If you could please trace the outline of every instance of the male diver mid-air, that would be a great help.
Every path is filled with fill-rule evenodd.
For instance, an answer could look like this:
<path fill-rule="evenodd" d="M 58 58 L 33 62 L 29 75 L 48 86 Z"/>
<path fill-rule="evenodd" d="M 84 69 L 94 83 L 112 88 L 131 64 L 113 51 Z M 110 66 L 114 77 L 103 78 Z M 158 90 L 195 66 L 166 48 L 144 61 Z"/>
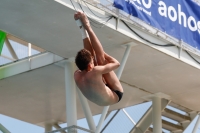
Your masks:
<path fill-rule="evenodd" d="M 78 12 L 74 14 L 74 19 L 75 19 L 78 26 L 80 26 L 80 30 L 82 34 L 83 43 L 84 45 L 84 49 L 80 50 L 77 54 L 75 60 L 75 62 L 79 70 L 76 70 L 74 74 L 74 78 L 77 85 L 80 90 L 87 99 L 101 106 L 105 106 L 114 104 L 120 101 L 123 95 L 123 89 L 121 84 L 119 80 L 113 70 L 117 69 L 120 65 L 120 64 L 117 60 L 106 53 L 105 53 L 101 44 L 99 40 L 92 29 L 90 25 L 90 23 L 87 17 L 84 13 L 80 12 Z"/>

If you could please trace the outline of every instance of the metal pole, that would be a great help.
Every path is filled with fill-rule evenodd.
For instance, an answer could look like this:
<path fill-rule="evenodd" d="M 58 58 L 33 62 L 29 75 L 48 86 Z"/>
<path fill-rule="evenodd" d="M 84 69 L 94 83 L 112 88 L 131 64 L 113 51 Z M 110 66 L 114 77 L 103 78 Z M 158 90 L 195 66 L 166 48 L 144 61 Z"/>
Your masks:
<path fill-rule="evenodd" d="M 136 123 L 125 110 L 126 109 L 122 109 L 122 110 L 129 119 L 135 126 L 136 124 Z"/>
<path fill-rule="evenodd" d="M 112 117 L 104 127 L 101 131 L 101 133 L 103 133 L 103 132 L 110 123 L 115 117 L 119 112 L 120 110 L 119 108 Z"/>
<path fill-rule="evenodd" d="M 198 128 L 200 123 L 200 115 L 198 115 L 198 119 L 197 120 L 194 128 L 192 133 L 197 133 Z"/>
<path fill-rule="evenodd" d="M 1 123 L 0 125 L 0 131 L 2 131 L 4 133 L 12 133 L 6 129 Z"/>
<path fill-rule="evenodd" d="M 120 79 L 122 72 L 124 69 L 126 62 L 128 58 L 129 52 L 130 54 L 131 46 L 132 45 L 127 45 L 127 47 L 122 60 L 120 64 L 120 66 L 118 70 L 116 76 L 117 74 L 118 79 Z M 104 107 L 104 108 L 99 122 L 95 133 L 99 133 L 104 120 L 106 115 L 109 108 L 109 106 L 108 106 Z"/>
<path fill-rule="evenodd" d="M 77 125 L 77 115 L 76 98 L 76 91 L 75 84 L 73 76 L 74 74 L 73 75 L 74 69 L 74 63 L 70 61 L 67 61 L 65 65 L 65 82 L 66 98 L 66 111 L 67 121 L 67 125 L 70 126 Z M 70 129 L 69 128 L 68 133 L 76 133 L 76 130 L 74 129 Z"/>
<path fill-rule="evenodd" d="M 127 47 L 122 60 L 120 64 L 120 68 L 119 66 L 118 70 L 116 74 L 118 78 L 119 79 L 120 79 L 123 71 L 126 63 L 131 50 L 132 45 L 131 47 L 131 45 L 127 45 Z"/>
<path fill-rule="evenodd" d="M 152 118 L 153 120 L 153 133 L 162 133 L 161 117 L 161 98 L 157 96 L 154 96 L 153 99 L 153 107 L 152 105 L 153 109 L 152 115 L 153 113 L 152 117 L 154 118 Z"/>
<path fill-rule="evenodd" d="M 7 37 L 6 36 L 5 43 L 9 51 L 12 56 L 12 58 L 16 60 L 17 58 L 18 60 L 18 57 L 12 46 L 9 41 Z"/>
<path fill-rule="evenodd" d="M 99 133 L 101 129 L 101 125 L 102 126 L 104 120 L 109 108 L 109 106 L 105 106 L 104 108 L 100 119 L 96 130 L 95 133 Z"/>
<path fill-rule="evenodd" d="M 95 131 L 96 129 L 95 123 L 93 118 L 92 115 L 90 108 L 86 99 L 81 92 L 77 86 L 77 91 L 79 96 L 80 102 L 82 106 L 84 112 L 88 125 L 90 129 L 90 130 Z"/>
<path fill-rule="evenodd" d="M 62 127 L 61 127 L 57 124 L 52 125 L 58 130 L 58 129 L 62 129 Z M 60 133 L 68 133 L 65 131 L 60 131 Z"/>

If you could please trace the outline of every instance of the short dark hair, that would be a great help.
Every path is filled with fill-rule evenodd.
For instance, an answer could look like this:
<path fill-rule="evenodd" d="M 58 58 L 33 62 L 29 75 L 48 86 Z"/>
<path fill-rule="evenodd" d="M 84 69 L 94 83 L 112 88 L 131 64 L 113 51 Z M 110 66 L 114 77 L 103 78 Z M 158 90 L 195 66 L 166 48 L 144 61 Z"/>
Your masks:
<path fill-rule="evenodd" d="M 91 62 L 92 56 L 90 52 L 91 51 L 85 50 L 87 49 L 83 49 L 79 51 L 76 56 L 75 61 L 76 64 L 78 68 L 82 71 L 82 70 L 86 70 L 88 68 L 88 64 Z"/>

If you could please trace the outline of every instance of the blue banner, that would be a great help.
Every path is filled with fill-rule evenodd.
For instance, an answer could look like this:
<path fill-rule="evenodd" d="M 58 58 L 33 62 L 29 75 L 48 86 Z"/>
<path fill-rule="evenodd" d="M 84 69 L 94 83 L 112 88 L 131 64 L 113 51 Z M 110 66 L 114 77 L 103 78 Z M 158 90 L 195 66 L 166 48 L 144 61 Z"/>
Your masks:
<path fill-rule="evenodd" d="M 180 40 L 182 40 L 192 46 L 200 50 L 200 6 L 192 0 L 114 0 L 114 5 L 115 7 L 124 11 L 131 15 L 139 18 L 154 27 Z"/>

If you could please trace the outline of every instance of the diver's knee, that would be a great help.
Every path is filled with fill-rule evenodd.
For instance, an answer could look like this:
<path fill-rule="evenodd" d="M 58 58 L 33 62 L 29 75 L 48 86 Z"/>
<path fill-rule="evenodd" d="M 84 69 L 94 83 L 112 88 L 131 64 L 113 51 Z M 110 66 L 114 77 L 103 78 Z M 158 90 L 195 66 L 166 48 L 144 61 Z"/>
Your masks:
<path fill-rule="evenodd" d="M 97 59 L 98 65 L 102 65 L 106 64 L 106 61 L 104 57 L 98 57 Z"/>

